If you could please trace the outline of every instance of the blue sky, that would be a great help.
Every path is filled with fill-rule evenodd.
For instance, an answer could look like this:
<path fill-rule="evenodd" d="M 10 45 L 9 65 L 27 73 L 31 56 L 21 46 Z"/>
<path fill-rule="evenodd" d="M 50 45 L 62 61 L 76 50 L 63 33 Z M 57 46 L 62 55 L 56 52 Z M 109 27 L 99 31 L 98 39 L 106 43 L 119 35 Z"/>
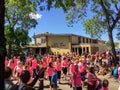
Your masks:
<path fill-rule="evenodd" d="M 65 15 L 63 11 L 64 10 L 58 9 L 52 9 L 49 11 L 39 11 L 38 9 L 38 14 L 42 15 L 42 17 L 37 19 L 38 23 L 38 26 L 37 24 L 36 28 L 30 30 L 29 32 L 29 36 L 31 37 L 35 34 L 33 33 L 38 34 L 45 32 L 47 32 L 57 34 L 75 34 L 83 36 L 89 37 L 89 35 L 85 34 L 83 25 L 79 22 L 72 27 L 68 27 L 65 19 Z M 103 40 L 108 41 L 108 37 L 107 34 L 105 34 L 100 38 Z M 116 39 L 116 32 L 113 33 L 114 39 L 115 42 L 119 40 Z M 33 40 L 32 41 L 33 43 Z"/>

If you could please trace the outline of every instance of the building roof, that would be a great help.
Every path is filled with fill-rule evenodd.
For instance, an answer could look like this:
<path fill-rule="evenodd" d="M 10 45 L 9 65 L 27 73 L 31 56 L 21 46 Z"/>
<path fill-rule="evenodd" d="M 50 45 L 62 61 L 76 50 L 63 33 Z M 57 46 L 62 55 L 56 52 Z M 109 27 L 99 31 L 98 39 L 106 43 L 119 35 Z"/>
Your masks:
<path fill-rule="evenodd" d="M 74 36 L 87 38 L 91 39 L 93 38 L 82 36 L 74 34 L 55 34 L 47 32 L 44 33 L 38 34 L 33 36 L 33 38 L 36 38 L 42 36 Z M 101 41 L 106 42 L 103 40 L 98 40 Z"/>
<path fill-rule="evenodd" d="M 43 33 L 39 34 L 33 36 L 33 38 L 43 36 L 72 36 L 74 34 L 56 34 L 45 32 L 47 33 Z"/>

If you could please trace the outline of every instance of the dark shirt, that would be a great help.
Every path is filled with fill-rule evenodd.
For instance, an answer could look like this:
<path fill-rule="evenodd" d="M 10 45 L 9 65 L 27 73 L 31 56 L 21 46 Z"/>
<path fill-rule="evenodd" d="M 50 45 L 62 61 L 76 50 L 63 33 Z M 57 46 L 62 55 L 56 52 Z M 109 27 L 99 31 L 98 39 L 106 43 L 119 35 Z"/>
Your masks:
<path fill-rule="evenodd" d="M 5 90 L 10 90 L 13 85 L 14 85 L 12 81 L 10 80 L 4 80 L 5 86 Z"/>

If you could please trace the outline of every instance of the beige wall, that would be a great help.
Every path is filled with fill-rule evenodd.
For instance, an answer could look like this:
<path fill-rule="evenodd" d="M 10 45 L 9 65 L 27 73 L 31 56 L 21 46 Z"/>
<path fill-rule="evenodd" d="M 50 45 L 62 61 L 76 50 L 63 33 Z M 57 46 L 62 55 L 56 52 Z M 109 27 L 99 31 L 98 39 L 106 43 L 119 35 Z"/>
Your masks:
<path fill-rule="evenodd" d="M 72 44 L 78 44 L 79 42 L 79 38 L 76 36 L 72 36 L 71 40 L 72 38 Z"/>
<path fill-rule="evenodd" d="M 48 36 L 48 43 L 47 44 L 50 48 L 52 52 L 60 52 L 61 53 L 70 52 L 71 48 L 71 45 L 69 36 Z"/>
<path fill-rule="evenodd" d="M 101 51 L 105 51 L 106 49 L 106 48 L 105 44 L 101 41 L 98 40 L 98 44 L 94 44 L 90 43 L 90 40 L 88 37 L 88 41 L 89 43 L 86 43 L 86 38 L 85 37 L 81 37 L 80 36 L 81 42 L 80 44 L 79 41 L 79 37 L 77 36 L 65 36 L 53 35 L 49 35 L 51 36 L 46 36 L 46 43 L 40 45 L 40 46 L 45 47 L 50 47 L 50 51 L 54 52 L 58 52 L 62 53 L 71 52 L 72 49 L 71 50 L 71 46 L 73 48 L 75 48 L 79 47 L 77 48 L 81 47 L 83 52 L 83 48 L 89 48 L 89 52 L 91 53 L 95 50 L 93 50 L 94 46 L 96 49 L 98 46 L 100 52 Z M 36 41 L 41 42 L 41 40 L 42 36 Z M 85 41 L 83 44 L 83 38 L 85 39 Z M 73 44 L 77 44 L 75 45 L 71 45 L 71 43 Z M 86 52 L 86 49 L 85 50 Z"/>
<path fill-rule="evenodd" d="M 62 54 L 65 53 L 70 52 L 70 49 L 66 49 L 56 48 L 50 48 L 50 51 L 54 52 L 58 52 Z"/>

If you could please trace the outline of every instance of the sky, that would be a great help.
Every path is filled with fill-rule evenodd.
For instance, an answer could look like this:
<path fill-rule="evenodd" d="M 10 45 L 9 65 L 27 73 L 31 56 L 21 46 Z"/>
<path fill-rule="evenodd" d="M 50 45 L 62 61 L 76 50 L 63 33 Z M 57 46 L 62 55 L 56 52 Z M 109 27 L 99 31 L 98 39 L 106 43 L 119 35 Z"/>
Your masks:
<path fill-rule="evenodd" d="M 35 35 L 38 34 L 45 32 L 47 32 L 57 34 L 74 34 L 87 37 L 91 37 L 85 33 L 83 25 L 79 22 L 73 25 L 73 27 L 69 27 L 68 28 L 67 23 L 65 19 L 65 14 L 62 9 L 52 9 L 49 11 L 42 11 L 38 10 L 36 15 L 35 15 L 32 13 L 29 15 L 33 16 L 31 17 L 37 20 L 38 24 L 36 27 L 37 28 L 32 28 L 29 32 L 29 36 L 32 38 L 32 37 L 35 33 Z M 103 40 L 108 41 L 109 39 L 108 40 L 108 36 L 107 34 L 103 34 L 101 38 Z M 116 37 L 116 33 L 118 32 L 114 31 L 116 32 L 113 32 L 114 41 L 116 42 L 118 41 Z M 33 39 L 32 39 L 32 43 L 34 42 Z"/>

